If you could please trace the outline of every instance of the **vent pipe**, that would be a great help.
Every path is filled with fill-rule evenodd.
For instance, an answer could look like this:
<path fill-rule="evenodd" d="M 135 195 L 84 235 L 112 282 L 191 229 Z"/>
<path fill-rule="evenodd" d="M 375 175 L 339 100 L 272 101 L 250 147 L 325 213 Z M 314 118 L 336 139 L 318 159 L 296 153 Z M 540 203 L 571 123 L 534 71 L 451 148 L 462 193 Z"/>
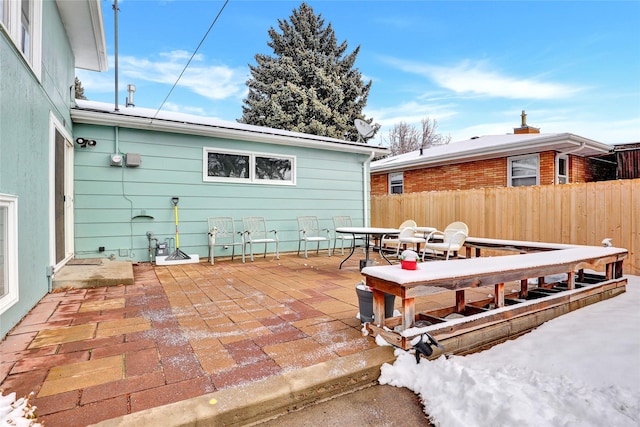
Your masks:
<path fill-rule="evenodd" d="M 113 8 L 114 12 L 114 40 L 115 62 L 115 107 L 114 111 L 119 111 L 118 98 L 118 53 L 118 0 L 114 0 Z"/>
<path fill-rule="evenodd" d="M 136 90 L 136 86 L 132 84 L 128 84 L 127 87 L 128 92 L 128 96 L 126 99 L 126 107 L 135 107 L 134 100 L 134 94 Z"/>

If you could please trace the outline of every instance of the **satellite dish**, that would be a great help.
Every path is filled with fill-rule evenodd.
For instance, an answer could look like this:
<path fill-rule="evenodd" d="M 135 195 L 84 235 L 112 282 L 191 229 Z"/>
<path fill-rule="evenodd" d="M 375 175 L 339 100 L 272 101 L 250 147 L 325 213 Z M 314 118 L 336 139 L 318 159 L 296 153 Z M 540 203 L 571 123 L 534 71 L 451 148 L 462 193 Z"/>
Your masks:
<path fill-rule="evenodd" d="M 354 124 L 359 134 L 359 142 L 365 142 L 369 138 L 373 137 L 375 133 L 379 127 L 379 125 L 372 125 L 363 120 L 359 119 L 355 119 Z"/>

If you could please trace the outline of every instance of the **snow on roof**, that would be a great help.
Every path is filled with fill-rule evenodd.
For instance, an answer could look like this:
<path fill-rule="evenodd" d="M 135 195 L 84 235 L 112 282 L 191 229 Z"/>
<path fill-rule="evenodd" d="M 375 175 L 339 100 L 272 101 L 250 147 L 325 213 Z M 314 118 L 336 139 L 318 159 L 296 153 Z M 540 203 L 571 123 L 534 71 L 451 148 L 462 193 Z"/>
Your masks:
<path fill-rule="evenodd" d="M 114 111 L 114 104 L 85 100 L 76 100 L 76 107 L 71 109 L 71 115 L 74 123 L 81 123 L 105 125 L 116 125 L 133 128 L 227 138 L 299 146 L 320 146 L 326 149 L 350 152 L 384 154 L 388 152 L 388 148 L 369 145 L 362 143 L 272 128 L 257 126 L 176 112 L 160 111 L 152 109 L 139 107 L 119 107 L 118 111 Z"/>
<path fill-rule="evenodd" d="M 574 154 L 582 156 L 591 156 L 611 152 L 612 146 L 568 133 L 550 133 L 548 134 L 517 134 L 491 135 L 475 137 L 465 140 L 442 145 L 434 145 L 423 150 L 421 155 L 420 150 L 389 157 L 373 162 L 371 166 L 371 172 L 382 172 L 420 167 L 431 167 L 462 162 L 533 153 L 550 150 L 561 152 L 570 151 Z"/>

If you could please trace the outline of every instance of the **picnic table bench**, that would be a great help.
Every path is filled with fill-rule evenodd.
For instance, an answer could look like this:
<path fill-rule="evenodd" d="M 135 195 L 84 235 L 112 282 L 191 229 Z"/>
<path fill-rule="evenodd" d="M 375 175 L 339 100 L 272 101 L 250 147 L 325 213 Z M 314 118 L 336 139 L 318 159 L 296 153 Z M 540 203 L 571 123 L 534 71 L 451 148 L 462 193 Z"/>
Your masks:
<path fill-rule="evenodd" d="M 470 243 L 485 248 L 511 248 L 518 251 L 540 250 L 541 251 L 514 255 L 434 261 L 419 263 L 417 270 L 403 270 L 400 265 L 365 267 L 362 272 L 367 284 L 373 291 L 374 326 L 379 330 L 400 326 L 401 332 L 415 326 L 415 298 L 450 291 L 456 292 L 455 312 L 461 313 L 466 308 L 464 289 L 494 285 L 494 303 L 497 308 L 504 306 L 504 282 L 520 281 L 520 297 L 526 297 L 528 290 L 528 279 L 535 278 L 542 282 L 545 276 L 560 274 L 567 274 L 567 289 L 574 289 L 576 276 L 582 281 L 584 269 L 598 270 L 604 267 L 605 280 L 622 278 L 622 260 L 629 254 L 626 249 L 611 247 L 538 244 L 536 249 L 532 242 L 501 241 L 494 239 L 471 239 Z M 392 294 L 401 298 L 402 303 L 400 319 L 396 318 L 384 319 L 384 293 Z"/>

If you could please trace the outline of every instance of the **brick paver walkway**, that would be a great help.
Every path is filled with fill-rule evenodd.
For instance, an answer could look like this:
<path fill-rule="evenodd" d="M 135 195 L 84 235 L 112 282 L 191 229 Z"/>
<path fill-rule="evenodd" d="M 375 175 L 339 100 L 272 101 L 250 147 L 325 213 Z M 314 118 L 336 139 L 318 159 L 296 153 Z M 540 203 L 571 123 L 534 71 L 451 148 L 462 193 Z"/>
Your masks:
<path fill-rule="evenodd" d="M 254 263 L 217 261 L 215 267 L 205 263 L 160 267 L 144 264 L 134 266 L 135 285 L 69 290 L 47 295 L 0 344 L 0 389 L 22 396 L 33 392 L 39 420 L 50 426 L 82 426 L 117 416 L 193 397 L 361 351 L 375 345 L 371 338 L 362 336 L 354 285 L 361 279 L 356 261 L 338 270 L 341 256 L 300 258 L 294 255 L 283 255 L 281 260 L 256 258 Z"/>
<path fill-rule="evenodd" d="M 339 271 L 340 256 L 310 256 L 307 260 L 290 253 L 278 259 L 257 257 L 255 262 L 219 261 L 213 266 L 207 263 L 155 267 L 147 263 L 134 265 L 135 281 L 134 285 L 68 290 L 47 295 L 0 344 L 0 389 L 22 396 L 35 393 L 31 401 L 37 408 L 38 418 L 50 427 L 84 426 L 118 416 L 186 399 L 356 353 L 375 346 L 373 338 L 362 336 L 354 287 L 361 279 L 356 255 Z M 455 304 L 453 293 L 443 293 L 416 302 L 418 311 Z M 486 297 L 486 290 L 480 289 L 468 292 L 468 300 Z"/>

